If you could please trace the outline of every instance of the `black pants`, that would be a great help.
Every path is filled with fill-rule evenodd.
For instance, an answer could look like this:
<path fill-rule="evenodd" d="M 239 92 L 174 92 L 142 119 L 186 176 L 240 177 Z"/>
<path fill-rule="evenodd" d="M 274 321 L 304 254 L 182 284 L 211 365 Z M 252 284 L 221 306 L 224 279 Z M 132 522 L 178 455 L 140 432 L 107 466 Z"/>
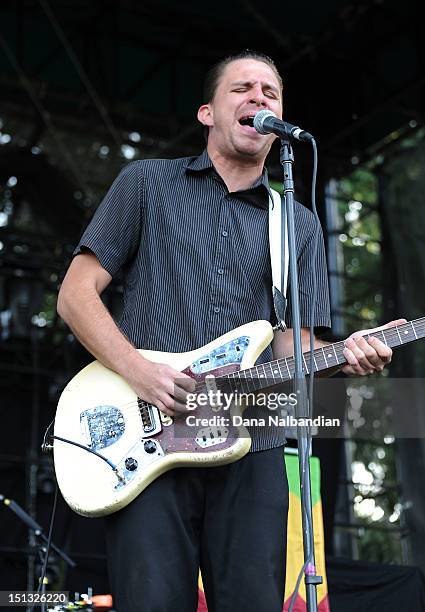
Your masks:
<path fill-rule="evenodd" d="M 164 474 L 155 481 L 127 507 L 106 519 L 109 572 L 115 606 L 118 612 L 197 612 L 197 571 L 201 568 L 209 612 L 281 612 L 283 606 L 286 557 L 286 530 L 288 503 L 288 488 L 282 447 L 246 455 L 234 464 L 213 468 L 178 468 Z"/>

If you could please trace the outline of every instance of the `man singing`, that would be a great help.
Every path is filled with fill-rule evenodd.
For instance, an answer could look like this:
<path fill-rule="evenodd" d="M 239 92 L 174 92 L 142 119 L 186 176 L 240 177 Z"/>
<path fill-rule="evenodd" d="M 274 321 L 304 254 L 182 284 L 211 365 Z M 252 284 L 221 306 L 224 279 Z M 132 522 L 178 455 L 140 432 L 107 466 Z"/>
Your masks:
<path fill-rule="evenodd" d="M 263 54 L 244 52 L 221 61 L 207 74 L 204 102 L 198 112 L 198 119 L 208 132 L 206 150 L 197 157 L 168 160 L 140 160 L 127 165 L 114 182 L 81 239 L 59 293 L 58 311 L 84 346 L 105 365 L 120 374 L 139 396 L 170 416 L 186 410 L 186 395 L 194 391 L 194 381 L 168 365 L 152 363 L 138 353 L 135 347 L 170 352 L 191 351 L 238 326 L 257 319 L 274 320 L 268 234 L 269 185 L 264 163 L 275 136 L 258 134 L 252 126 L 252 118 L 258 110 L 269 109 L 282 118 L 282 80 L 273 61 Z M 283 450 L 285 439 L 281 429 L 251 428 L 252 451 L 234 464 L 219 467 L 174 469 L 162 475 L 125 508 L 107 518 L 107 543 L 110 580 L 118 612 L 195 612 L 197 607 L 197 576 L 201 567 L 209 612 L 282 612 L 284 593 L 288 492 Z M 301 323 L 305 329 L 310 321 L 312 279 L 315 274 L 318 288 L 313 324 L 326 327 L 330 324 L 326 268 L 322 238 L 314 270 L 312 264 L 312 243 L 315 224 L 311 211 L 295 203 L 296 242 L 299 271 Z M 346 341 L 346 373 L 361 375 L 380 370 L 391 360 L 391 350 L 376 338 L 366 341 L 358 332 Z M 119 271 L 124 276 L 124 311 L 117 326 L 99 297 Z M 293 355 L 292 329 L 276 332 L 273 344 L 261 356 L 258 363 Z M 308 349 L 308 330 L 302 329 L 303 346 Z M 291 313 L 288 309 L 286 323 L 291 327 Z"/>

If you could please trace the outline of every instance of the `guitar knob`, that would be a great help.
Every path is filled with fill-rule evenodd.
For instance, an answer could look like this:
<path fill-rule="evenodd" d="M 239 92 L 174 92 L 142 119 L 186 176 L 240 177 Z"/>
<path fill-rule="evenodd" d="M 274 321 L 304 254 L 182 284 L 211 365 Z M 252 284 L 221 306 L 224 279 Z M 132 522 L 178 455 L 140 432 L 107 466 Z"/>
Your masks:
<path fill-rule="evenodd" d="M 129 471 L 133 471 L 137 469 L 138 465 L 138 464 L 137 460 L 131 457 L 129 457 L 125 459 L 125 468 Z"/>
<path fill-rule="evenodd" d="M 156 443 L 152 440 L 148 440 L 144 442 L 144 449 L 147 453 L 151 454 L 155 452 L 156 450 Z"/>

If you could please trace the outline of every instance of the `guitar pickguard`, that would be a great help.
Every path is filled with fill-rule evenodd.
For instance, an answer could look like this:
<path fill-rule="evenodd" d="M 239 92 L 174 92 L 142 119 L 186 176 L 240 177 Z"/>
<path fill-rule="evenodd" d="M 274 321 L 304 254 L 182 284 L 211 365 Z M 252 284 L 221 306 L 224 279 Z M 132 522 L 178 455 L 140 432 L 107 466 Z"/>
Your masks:
<path fill-rule="evenodd" d="M 115 443 L 123 434 L 125 430 L 125 420 L 121 411 L 114 406 L 106 405 L 100 405 L 82 412 L 80 416 L 80 421 L 81 431 L 86 445 L 93 450 L 98 451 Z"/>
<path fill-rule="evenodd" d="M 196 378 L 203 378 L 203 376 L 212 370 L 219 371 L 223 368 L 230 365 L 240 366 L 246 349 L 250 342 L 249 336 L 241 336 L 212 350 L 193 362 L 191 366 L 183 371 L 190 374 Z"/>
<path fill-rule="evenodd" d="M 126 380 L 96 360 L 88 365 L 69 382 L 61 395 L 55 421 L 55 468 L 61 492 L 69 506 L 83 516 L 101 516 L 115 512 L 127 505 L 156 478 L 173 467 L 223 465 L 236 460 L 246 454 L 250 447 L 249 433 L 243 425 L 237 426 L 232 422 L 233 417 L 243 414 L 244 406 L 232 401 L 230 395 L 237 387 L 241 369 L 252 368 L 256 359 L 270 342 L 273 336 L 271 325 L 265 321 L 256 321 L 241 326 L 195 350 L 179 354 L 140 350 L 142 356 L 154 363 L 166 364 L 196 380 L 194 407 L 168 416 L 136 394 Z"/>

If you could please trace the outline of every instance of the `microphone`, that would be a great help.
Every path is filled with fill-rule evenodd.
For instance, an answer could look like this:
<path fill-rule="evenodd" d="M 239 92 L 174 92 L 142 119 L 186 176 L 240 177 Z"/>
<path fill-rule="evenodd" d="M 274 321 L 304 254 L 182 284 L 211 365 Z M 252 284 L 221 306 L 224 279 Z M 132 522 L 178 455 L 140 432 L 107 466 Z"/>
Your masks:
<path fill-rule="evenodd" d="M 256 113 L 253 120 L 253 125 L 257 132 L 264 135 L 271 133 L 275 134 L 281 138 L 294 138 L 301 141 L 309 141 L 314 140 L 314 137 L 309 133 L 303 130 L 299 127 L 286 122 L 278 118 L 272 111 L 264 109 Z"/>

